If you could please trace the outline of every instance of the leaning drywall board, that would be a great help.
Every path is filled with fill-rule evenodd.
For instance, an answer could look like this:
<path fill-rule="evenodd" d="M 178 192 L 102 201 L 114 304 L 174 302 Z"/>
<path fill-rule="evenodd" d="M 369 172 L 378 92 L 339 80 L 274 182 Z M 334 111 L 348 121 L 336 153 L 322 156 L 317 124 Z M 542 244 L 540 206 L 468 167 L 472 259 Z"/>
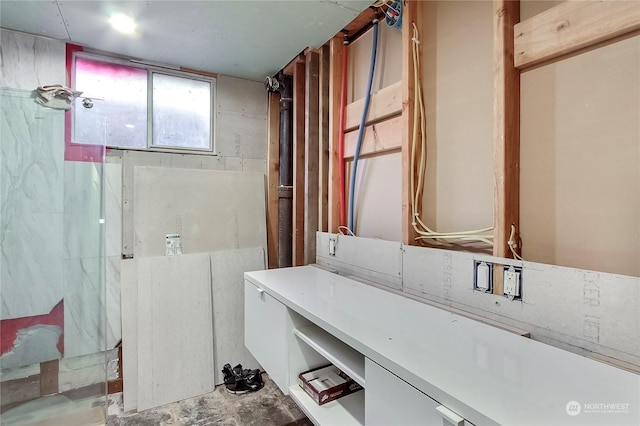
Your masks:
<path fill-rule="evenodd" d="M 215 372 L 215 385 L 224 383 L 224 377 L 221 370 L 224 363 L 230 363 L 232 367 L 238 364 L 242 364 L 243 368 L 259 368 L 258 363 L 245 347 L 244 342 L 244 272 L 265 269 L 265 257 L 263 248 L 241 249 L 220 251 L 210 253 L 211 265 L 211 280 L 213 300 L 214 322 L 214 351 L 218 366 Z"/>
<path fill-rule="evenodd" d="M 225 249 L 259 247 L 266 249 L 265 184 L 263 174 L 141 166 L 134 169 L 134 212 L 135 258 L 165 255 L 165 239 L 167 234 L 180 234 L 183 254 L 202 253 Z"/>
<path fill-rule="evenodd" d="M 126 412 L 137 409 L 138 399 L 138 322 L 137 318 L 138 312 L 138 261 L 135 259 L 124 259 L 121 264 L 121 297 L 122 345 L 123 389 L 123 397 L 124 409 Z"/>
<path fill-rule="evenodd" d="M 138 411 L 214 391 L 214 370 L 211 282 L 209 253 L 176 256 L 138 258 Z"/>

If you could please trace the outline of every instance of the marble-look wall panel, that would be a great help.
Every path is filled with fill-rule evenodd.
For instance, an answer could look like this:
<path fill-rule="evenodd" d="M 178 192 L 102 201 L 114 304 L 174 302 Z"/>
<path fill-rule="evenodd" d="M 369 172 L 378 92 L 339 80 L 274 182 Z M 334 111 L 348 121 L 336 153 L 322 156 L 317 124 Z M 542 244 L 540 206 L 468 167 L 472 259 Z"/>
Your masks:
<path fill-rule="evenodd" d="M 105 292 L 101 282 L 102 264 L 103 258 L 87 258 L 83 259 L 64 259 L 65 285 L 64 335 L 65 357 L 71 357 L 89 354 L 105 350 L 105 328 L 104 323 L 105 301 Z"/>
<path fill-rule="evenodd" d="M 2 29 L 0 36 L 0 87 L 29 90 L 35 90 L 38 86 L 56 84 L 66 85 L 65 54 L 65 42 L 63 42 Z"/>
<path fill-rule="evenodd" d="M 64 233 L 65 259 L 94 258 L 103 255 L 102 244 L 102 233 L 104 225 L 99 223 L 102 216 L 101 208 L 102 186 L 102 164 L 93 162 L 76 162 L 66 161 L 64 165 Z"/>
<path fill-rule="evenodd" d="M 106 336 L 106 343 L 107 349 L 113 349 L 122 338 L 121 313 L 121 286 L 120 282 L 121 272 L 121 255 L 116 256 L 110 256 L 106 258 L 106 307 L 107 311 Z"/>
<path fill-rule="evenodd" d="M 1 272 L 2 288 L 0 294 L 0 319 L 7 319 L 46 314 L 62 299 L 63 281 L 62 261 L 63 257 L 63 184 L 64 178 L 63 155 L 63 116 L 61 112 L 42 107 L 35 103 L 29 92 L 13 90 L 0 90 L 0 100 L 2 104 L 0 115 L 0 131 L 2 135 L 0 146 L 0 224 Z"/>

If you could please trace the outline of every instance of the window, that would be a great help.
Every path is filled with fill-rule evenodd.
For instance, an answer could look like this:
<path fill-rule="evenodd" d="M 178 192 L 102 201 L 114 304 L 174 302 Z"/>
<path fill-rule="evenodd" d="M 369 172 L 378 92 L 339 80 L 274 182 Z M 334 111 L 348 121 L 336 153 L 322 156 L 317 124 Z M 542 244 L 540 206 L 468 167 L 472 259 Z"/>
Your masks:
<path fill-rule="evenodd" d="M 131 65 L 125 61 L 107 60 L 83 53 L 77 53 L 74 57 L 74 89 L 84 92 L 75 102 L 72 130 L 72 143 L 87 145 L 101 145 L 104 141 L 107 146 L 128 149 L 170 149 L 213 152 L 212 133 L 212 108 L 216 80 L 142 65 Z M 87 109 L 83 104 L 88 97 L 93 105 Z"/>

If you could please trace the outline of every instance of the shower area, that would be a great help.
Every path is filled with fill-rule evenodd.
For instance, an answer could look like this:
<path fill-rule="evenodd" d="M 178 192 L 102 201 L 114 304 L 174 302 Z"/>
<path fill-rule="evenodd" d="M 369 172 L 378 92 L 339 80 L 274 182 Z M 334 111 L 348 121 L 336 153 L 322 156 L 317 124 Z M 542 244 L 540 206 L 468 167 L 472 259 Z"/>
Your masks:
<path fill-rule="evenodd" d="M 63 110 L 43 106 L 35 101 L 35 88 L 47 84 L 66 84 L 64 62 L 64 43 L 3 30 L 0 84 L 0 247 L 0 421 L 1 425 L 26 424 L 104 424 L 106 416 L 107 382 L 117 371 L 117 339 L 107 318 L 107 306 L 119 304 L 119 295 L 109 291 L 108 280 L 118 280 L 112 266 L 107 253 L 120 253 L 117 239 L 106 236 L 120 233 L 107 231 L 108 217 L 119 217 L 118 211 L 109 212 L 109 190 L 105 184 L 111 174 L 113 183 L 120 181 L 119 170 L 111 170 L 104 162 L 104 136 L 89 146 L 72 146 L 65 134 L 65 122 L 70 116 Z"/>

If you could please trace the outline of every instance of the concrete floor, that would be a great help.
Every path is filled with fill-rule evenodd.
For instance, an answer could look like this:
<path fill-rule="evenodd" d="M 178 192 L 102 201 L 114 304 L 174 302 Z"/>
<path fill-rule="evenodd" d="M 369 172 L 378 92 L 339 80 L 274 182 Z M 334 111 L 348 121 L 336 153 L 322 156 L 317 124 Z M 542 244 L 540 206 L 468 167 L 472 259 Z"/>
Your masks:
<path fill-rule="evenodd" d="M 240 395 L 229 394 L 223 386 L 219 386 L 211 393 L 137 413 L 123 413 L 122 393 L 110 395 L 107 422 L 107 426 L 204 425 L 237 426 L 307 426 L 312 424 L 300 410 L 290 397 L 283 395 L 267 374 L 262 374 L 266 385 L 257 392 Z"/>
<path fill-rule="evenodd" d="M 265 385 L 262 389 L 256 392 L 239 395 L 230 394 L 223 386 L 218 386 L 214 392 L 141 412 L 124 413 L 122 392 L 109 395 L 107 411 L 106 426 L 143 426 L 170 425 L 201 426 L 208 425 L 231 426 L 308 426 L 312 425 L 291 398 L 283 395 L 267 374 L 263 374 Z M 98 426 L 105 425 L 105 395 L 97 395 L 80 398 L 71 398 L 67 395 L 57 394 L 30 401 L 3 412 L 0 416 L 0 425 L 5 426 Z"/>

